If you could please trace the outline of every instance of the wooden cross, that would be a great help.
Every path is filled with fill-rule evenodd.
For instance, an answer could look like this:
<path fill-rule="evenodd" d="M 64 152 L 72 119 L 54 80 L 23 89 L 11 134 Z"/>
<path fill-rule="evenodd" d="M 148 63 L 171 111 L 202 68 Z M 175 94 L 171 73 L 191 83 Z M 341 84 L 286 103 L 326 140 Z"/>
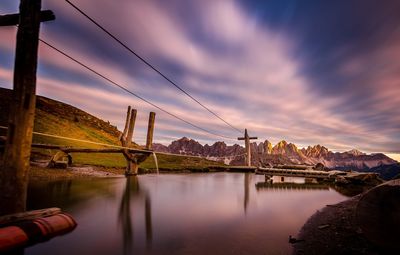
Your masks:
<path fill-rule="evenodd" d="M 41 11 L 41 0 L 20 0 L 20 14 L 0 15 L 0 26 L 11 26 L 18 25 L 15 60 L 14 67 L 13 92 L 13 103 L 10 107 L 7 136 L 0 174 L 0 215 L 25 211 L 28 177 L 29 163 L 31 148 L 34 118 L 36 98 L 36 80 L 38 41 L 39 37 L 40 23 L 44 21 L 54 20 L 55 17 L 52 11 Z"/>
<path fill-rule="evenodd" d="M 239 137 L 238 140 L 245 140 L 245 144 L 246 158 L 246 164 L 247 166 L 251 166 L 251 155 L 250 144 L 250 140 L 259 139 L 256 137 L 249 137 L 247 130 L 246 128 L 245 131 L 244 137 Z"/>

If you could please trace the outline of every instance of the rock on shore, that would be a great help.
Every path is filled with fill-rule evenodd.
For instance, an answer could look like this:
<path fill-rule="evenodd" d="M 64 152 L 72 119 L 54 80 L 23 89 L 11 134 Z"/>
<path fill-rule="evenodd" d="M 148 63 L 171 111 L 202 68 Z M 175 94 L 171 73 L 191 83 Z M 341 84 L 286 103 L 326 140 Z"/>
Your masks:
<path fill-rule="evenodd" d="M 400 234 L 400 200 L 398 199 L 400 195 L 400 180 L 393 180 L 373 188 L 365 193 L 361 194 L 335 205 L 328 205 L 324 208 L 313 215 L 302 228 L 297 238 L 305 241 L 292 244 L 294 248 L 293 254 L 383 254 L 400 254 L 400 247 L 397 243 L 396 240 Z"/>

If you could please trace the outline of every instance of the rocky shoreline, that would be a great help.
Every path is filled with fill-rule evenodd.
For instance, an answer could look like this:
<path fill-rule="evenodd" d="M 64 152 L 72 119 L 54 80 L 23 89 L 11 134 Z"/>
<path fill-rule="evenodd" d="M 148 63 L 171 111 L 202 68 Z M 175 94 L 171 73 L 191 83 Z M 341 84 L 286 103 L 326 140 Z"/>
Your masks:
<path fill-rule="evenodd" d="M 81 165 L 77 165 L 66 169 L 50 168 L 46 167 L 47 161 L 45 162 L 31 162 L 29 173 L 29 177 L 30 181 L 41 181 L 63 179 L 91 178 L 117 177 L 123 177 L 124 171 L 126 171 L 122 168 L 109 168 L 97 166 Z"/>
<path fill-rule="evenodd" d="M 305 254 L 309 255 L 318 254 L 367 254 L 371 255 L 380 254 L 399 254 L 399 248 L 392 243 L 384 244 L 377 242 L 376 235 L 389 235 L 393 233 L 397 237 L 398 232 L 397 228 L 399 223 L 393 213 L 397 213 L 399 209 L 398 202 L 393 202 L 393 197 L 382 197 L 382 194 L 392 194 L 392 190 L 399 191 L 399 184 L 398 180 L 395 189 L 391 184 L 393 181 L 378 186 L 362 194 L 360 194 L 340 203 L 333 205 L 328 205 L 311 216 L 300 231 L 297 237 L 289 240 L 293 245 L 293 254 Z M 388 204 L 392 213 L 386 214 L 382 218 L 382 212 Z M 389 220 L 391 227 L 385 229 L 381 225 L 386 224 Z M 390 193 L 387 192 L 385 186 L 392 186 Z M 377 219 L 379 214 L 380 218 L 374 221 L 369 219 Z M 360 201 L 362 201 L 362 208 L 360 208 Z M 368 200 L 368 204 L 364 203 Z"/>
<path fill-rule="evenodd" d="M 124 177 L 125 172 L 125 168 L 111 167 L 107 167 L 88 165 L 83 165 L 75 164 L 66 168 L 47 168 L 47 161 L 35 161 L 31 163 L 29 174 L 30 180 L 37 180 L 41 181 L 46 180 L 67 179 L 86 178 L 94 178 L 117 177 Z M 168 174 L 185 173 L 183 174 L 192 173 L 205 173 L 218 172 L 229 171 L 230 167 L 209 166 L 211 167 L 187 167 L 183 169 L 171 169 L 160 167 L 159 169 L 159 173 Z M 154 174 L 158 172 L 154 169 L 149 169 L 139 168 L 139 174 Z"/>

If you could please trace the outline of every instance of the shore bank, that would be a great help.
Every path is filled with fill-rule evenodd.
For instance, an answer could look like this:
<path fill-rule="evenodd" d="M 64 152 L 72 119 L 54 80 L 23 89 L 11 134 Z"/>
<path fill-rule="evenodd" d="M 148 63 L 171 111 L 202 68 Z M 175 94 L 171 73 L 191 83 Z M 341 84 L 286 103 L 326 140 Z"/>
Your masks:
<path fill-rule="evenodd" d="M 110 167 L 87 165 L 80 165 L 76 164 L 70 167 L 64 169 L 56 168 L 46 168 L 46 162 L 38 162 L 32 162 L 30 167 L 29 176 L 30 180 L 49 180 L 66 179 L 89 178 L 121 177 L 125 177 L 125 168 L 121 167 Z M 160 167 L 159 169 L 159 173 L 167 174 L 170 173 L 198 173 L 219 172 L 228 171 L 230 168 L 218 167 L 187 167 L 180 169 L 172 169 Z M 139 174 L 152 174 L 157 173 L 157 169 L 149 169 L 139 168 Z"/>
<path fill-rule="evenodd" d="M 392 180 L 377 186 L 365 192 L 340 203 L 333 205 L 328 205 L 311 216 L 301 229 L 299 233 L 298 237 L 290 240 L 293 245 L 293 254 L 373 254 L 399 254 L 398 238 L 400 222 L 398 219 L 398 214 L 400 210 L 400 206 L 398 201 L 400 182 L 399 180 Z"/>
<path fill-rule="evenodd" d="M 39 180 L 50 180 L 67 179 L 90 178 L 118 177 L 123 177 L 125 169 L 121 168 L 115 168 L 95 166 L 85 165 L 78 165 L 71 167 L 66 168 L 68 169 L 48 168 L 47 169 L 46 164 L 39 162 L 31 162 L 29 173 L 29 179 L 34 181 Z"/>

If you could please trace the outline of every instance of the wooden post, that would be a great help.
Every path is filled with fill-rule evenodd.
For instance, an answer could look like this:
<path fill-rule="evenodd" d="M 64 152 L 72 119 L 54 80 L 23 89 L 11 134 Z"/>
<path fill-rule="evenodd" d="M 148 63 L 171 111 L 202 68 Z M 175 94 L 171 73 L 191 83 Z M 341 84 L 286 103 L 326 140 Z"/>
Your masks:
<path fill-rule="evenodd" d="M 122 143 L 124 143 L 125 142 L 126 136 L 128 130 L 129 122 L 131 111 L 131 106 L 128 106 L 126 118 L 125 125 L 124 129 L 119 138 L 121 142 Z M 124 144 L 121 145 L 125 146 L 124 145 Z"/>
<path fill-rule="evenodd" d="M 132 143 L 133 134 L 135 123 L 136 118 L 137 114 L 137 110 L 135 109 L 133 109 L 130 114 L 129 127 L 127 137 L 127 147 L 129 147 Z"/>
<path fill-rule="evenodd" d="M 28 179 L 28 175 L 32 138 L 36 97 L 36 81 L 37 59 L 39 30 L 41 18 L 41 0 L 21 0 L 20 5 L 20 12 L 19 16 L 14 71 L 13 98 L 13 103 L 10 108 L 7 138 L 0 175 L 0 215 L 26 211 L 26 198 Z M 13 25 L 10 21 L 4 22 L 4 16 L 0 18 L 0 25 Z"/>
<path fill-rule="evenodd" d="M 245 140 L 245 144 L 246 158 L 246 164 L 247 166 L 251 166 L 251 155 L 250 140 L 257 139 L 259 138 L 255 137 L 249 137 L 247 130 L 246 128 L 245 131 L 244 137 L 241 137 L 237 139 L 240 140 Z"/>
<path fill-rule="evenodd" d="M 251 155 L 250 140 L 247 132 L 247 128 L 245 131 L 245 148 L 247 157 L 246 158 L 246 164 L 247 166 L 251 166 Z"/>
<path fill-rule="evenodd" d="M 152 148 L 153 138 L 154 128 L 155 116 L 155 112 L 150 112 L 148 126 L 147 136 L 146 145 L 146 149 L 151 150 Z"/>
<path fill-rule="evenodd" d="M 131 146 L 132 141 L 133 133 L 135 122 L 137 111 L 138 110 L 133 109 L 132 111 L 131 106 L 128 106 L 127 114 L 126 118 L 125 127 L 123 132 L 120 137 L 120 139 L 122 146 L 127 147 Z M 127 164 L 127 165 L 125 173 L 127 175 L 133 175 L 137 174 L 138 170 L 138 165 L 136 161 L 136 159 L 133 154 L 132 154 L 126 149 L 124 149 L 123 154 L 126 160 Z"/>
<path fill-rule="evenodd" d="M 147 152 L 141 153 L 137 152 L 133 152 L 127 149 L 123 149 L 123 154 L 125 158 L 127 163 L 127 167 L 125 173 L 126 176 L 137 175 L 139 166 L 139 164 L 145 160 L 151 152 Z M 122 146 L 127 147 L 131 146 L 132 140 L 134 127 L 137 114 L 137 109 L 132 109 L 129 105 L 128 109 L 127 114 L 124 131 L 120 136 L 120 139 Z M 146 149 L 151 150 L 153 137 L 155 116 L 155 112 L 151 112 L 150 114 L 148 128 L 146 145 Z"/>

